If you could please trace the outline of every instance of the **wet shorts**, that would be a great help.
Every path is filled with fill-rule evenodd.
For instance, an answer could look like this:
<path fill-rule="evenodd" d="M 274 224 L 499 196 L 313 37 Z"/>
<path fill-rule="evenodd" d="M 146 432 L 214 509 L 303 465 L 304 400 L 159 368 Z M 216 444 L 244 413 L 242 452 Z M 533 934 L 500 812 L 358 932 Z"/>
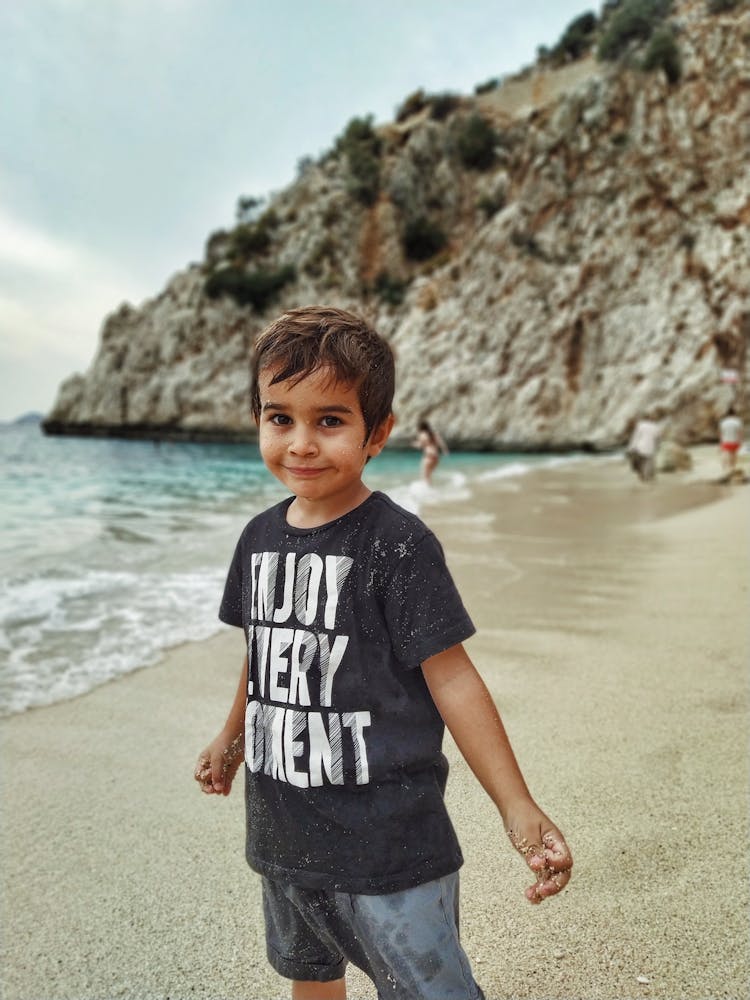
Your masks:
<path fill-rule="evenodd" d="M 414 888 L 391 894 L 369 895 L 301 889 L 263 877 L 263 899 L 268 960 L 281 976 L 295 980 L 327 982 L 343 977 L 349 961 L 363 970 L 376 985 L 379 997 L 394 1000 L 483 1000 L 458 937 L 458 872 Z"/>
<path fill-rule="evenodd" d="M 721 449 L 730 452 L 735 452 L 739 450 L 740 444 L 739 442 L 727 441 L 721 443 Z"/>

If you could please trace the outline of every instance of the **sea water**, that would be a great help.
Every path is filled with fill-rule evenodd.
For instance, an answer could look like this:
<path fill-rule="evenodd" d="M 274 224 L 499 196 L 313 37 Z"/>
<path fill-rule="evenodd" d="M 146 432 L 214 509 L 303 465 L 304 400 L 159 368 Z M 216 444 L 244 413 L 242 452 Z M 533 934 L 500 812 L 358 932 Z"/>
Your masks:
<path fill-rule="evenodd" d="M 2 520 L 0 599 L 0 714 L 6 715 L 76 696 L 132 670 L 154 663 L 166 648 L 187 641 L 205 639 L 223 627 L 216 618 L 226 572 L 238 535 L 250 517 L 288 494 L 265 469 L 255 445 L 176 443 L 44 436 L 37 424 L 0 425 L 0 516 Z M 365 467 L 368 487 L 382 490 L 408 509 L 419 512 L 431 503 L 470 500 L 473 482 L 496 476 L 516 476 L 549 459 L 539 455 L 451 454 L 442 460 L 430 487 L 419 481 L 419 452 L 387 450 Z"/>

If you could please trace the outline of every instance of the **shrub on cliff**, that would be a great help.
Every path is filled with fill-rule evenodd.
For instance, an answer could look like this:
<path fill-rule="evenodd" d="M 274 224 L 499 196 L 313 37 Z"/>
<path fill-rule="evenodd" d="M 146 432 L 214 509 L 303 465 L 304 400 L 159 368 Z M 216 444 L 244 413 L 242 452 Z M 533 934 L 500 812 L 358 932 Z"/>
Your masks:
<path fill-rule="evenodd" d="M 229 247 L 231 243 L 231 234 L 225 230 L 218 230 L 209 235 L 205 245 L 204 256 L 207 263 L 210 267 L 214 266 L 226 256 Z"/>
<path fill-rule="evenodd" d="M 500 192 L 493 194 L 486 194 L 481 196 L 477 202 L 477 208 L 484 213 L 485 218 L 489 219 L 504 208 L 506 204 L 506 197 L 504 193 Z"/>
<path fill-rule="evenodd" d="M 475 95 L 480 95 L 489 93 L 499 88 L 501 82 L 499 77 L 494 77 L 475 85 L 474 90 Z"/>
<path fill-rule="evenodd" d="M 427 260 L 434 256 L 446 245 L 447 239 L 442 229 L 427 217 L 422 215 L 408 222 L 404 231 L 402 243 L 406 257 L 414 261 L 422 261 Z"/>
<path fill-rule="evenodd" d="M 428 100 L 430 108 L 430 117 L 435 120 L 440 121 L 444 120 L 455 110 L 460 106 L 460 97 L 454 93 L 448 92 L 435 94 L 430 96 Z"/>
<path fill-rule="evenodd" d="M 656 30 L 652 36 L 644 57 L 643 66 L 645 71 L 663 70 L 670 83 L 676 83 L 680 80 L 682 73 L 682 65 L 681 54 L 673 32 L 668 26 Z"/>
<path fill-rule="evenodd" d="M 378 159 L 365 149 L 358 147 L 348 153 L 349 179 L 347 187 L 351 194 L 361 203 L 368 206 L 374 204 L 377 199 L 380 188 L 380 164 Z"/>
<path fill-rule="evenodd" d="M 707 9 L 710 14 L 716 14 L 728 12 L 733 10 L 740 6 L 746 0 L 708 0 L 707 5 Z"/>
<path fill-rule="evenodd" d="M 352 195 L 363 204 L 372 205 L 377 199 L 380 188 L 380 163 L 381 143 L 372 126 L 372 115 L 364 118 L 355 118 L 350 121 L 341 136 L 337 140 L 335 149 L 345 157 L 348 171 L 347 188 Z"/>
<path fill-rule="evenodd" d="M 401 280 L 393 277 L 386 271 L 381 271 L 375 279 L 373 288 L 375 292 L 381 300 L 388 304 L 396 306 L 402 303 L 408 286 L 407 282 Z"/>
<path fill-rule="evenodd" d="M 577 60 L 591 48 L 593 41 L 593 36 L 598 24 L 597 16 L 590 11 L 575 18 L 567 27 L 557 43 L 552 49 L 550 54 L 554 62 L 561 63 L 570 60 Z"/>
<path fill-rule="evenodd" d="M 656 27 L 668 14 L 671 6 L 670 0 L 628 0 L 615 10 L 608 22 L 598 48 L 598 57 L 603 60 L 613 60 L 621 56 L 632 42 L 647 42 Z"/>
<path fill-rule="evenodd" d="M 204 287 L 205 294 L 212 299 L 217 299 L 226 294 L 241 306 L 251 305 L 255 310 L 261 312 L 276 297 L 283 287 L 294 280 L 296 276 L 295 269 L 289 265 L 276 270 L 260 269 L 253 272 L 248 272 L 236 266 L 229 266 L 213 272 L 206 281 Z"/>
<path fill-rule="evenodd" d="M 246 260 L 255 255 L 264 253 L 270 248 L 271 238 L 268 226 L 258 223 L 252 224 L 243 224 L 238 226 L 232 231 L 230 239 L 230 256 Z"/>
<path fill-rule="evenodd" d="M 405 98 L 401 105 L 397 108 L 395 116 L 397 122 L 401 122 L 418 113 L 426 106 L 427 98 L 424 90 L 420 88 L 409 95 Z"/>
<path fill-rule="evenodd" d="M 432 119 L 442 121 L 460 105 L 460 96 L 450 92 L 427 95 L 424 90 L 420 88 L 408 96 L 396 111 L 396 121 L 401 122 L 427 108 Z"/>
<path fill-rule="evenodd" d="M 455 134 L 456 151 L 462 164 L 470 169 L 483 170 L 489 169 L 495 161 L 495 148 L 498 141 L 498 135 L 487 120 L 478 114 L 473 114 L 458 125 Z"/>
<path fill-rule="evenodd" d="M 255 220 L 259 214 L 265 199 L 260 197 L 243 195 L 238 198 L 235 213 L 236 223 L 243 224 L 251 222 Z"/>

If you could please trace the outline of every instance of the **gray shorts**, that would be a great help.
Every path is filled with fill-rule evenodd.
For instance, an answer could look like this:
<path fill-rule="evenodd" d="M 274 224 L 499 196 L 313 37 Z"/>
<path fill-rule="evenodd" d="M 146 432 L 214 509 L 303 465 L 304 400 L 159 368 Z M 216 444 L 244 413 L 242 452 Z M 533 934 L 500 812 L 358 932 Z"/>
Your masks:
<path fill-rule="evenodd" d="M 380 999 L 394 1000 L 483 1000 L 483 995 L 473 977 L 469 962 L 460 944 L 458 930 L 458 872 L 414 888 L 390 894 L 370 895 L 300 889 L 263 877 L 263 899 L 268 960 L 281 976 L 296 980 L 326 982 L 342 978 L 349 961 L 363 970 L 376 985 Z"/>

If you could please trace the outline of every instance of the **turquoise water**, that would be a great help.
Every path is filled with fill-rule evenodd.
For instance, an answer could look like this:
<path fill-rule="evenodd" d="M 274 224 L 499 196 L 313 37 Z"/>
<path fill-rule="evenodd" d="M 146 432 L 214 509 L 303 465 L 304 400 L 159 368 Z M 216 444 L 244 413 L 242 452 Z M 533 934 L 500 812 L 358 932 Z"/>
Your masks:
<path fill-rule="evenodd" d="M 0 584 L 0 713 L 9 714 L 68 698 L 158 659 L 165 648 L 186 641 L 206 638 L 224 627 L 216 620 L 226 569 L 240 531 L 250 517 L 286 494 L 265 469 L 255 446 L 44 437 L 37 425 L 0 425 L 0 504 L 3 574 Z M 388 451 L 366 466 L 367 485 L 387 492 L 398 502 L 417 513 L 431 503 L 470 500 L 473 482 L 493 476 L 518 475 L 550 457 L 529 455 L 451 454 L 442 460 L 430 489 L 419 481 L 419 452 Z"/>

